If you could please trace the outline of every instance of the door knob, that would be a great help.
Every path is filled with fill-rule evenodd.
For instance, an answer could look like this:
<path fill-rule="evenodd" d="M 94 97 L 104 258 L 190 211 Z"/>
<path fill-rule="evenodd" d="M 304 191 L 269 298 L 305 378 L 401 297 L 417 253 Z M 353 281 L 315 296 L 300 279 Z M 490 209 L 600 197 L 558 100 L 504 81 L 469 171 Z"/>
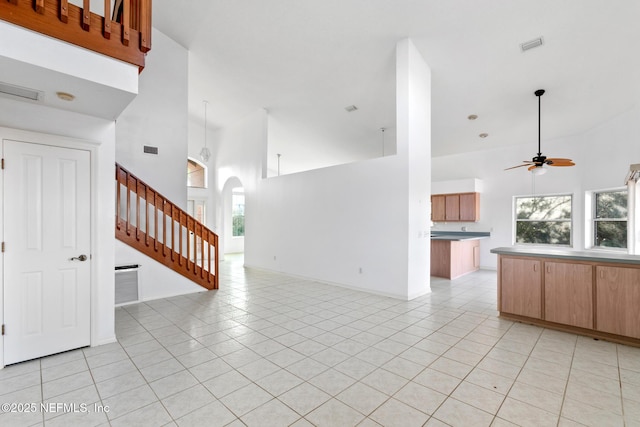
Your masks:
<path fill-rule="evenodd" d="M 85 261 L 89 258 L 85 255 L 83 254 L 77 257 L 73 257 L 69 259 L 71 261 L 76 260 L 81 261 Z"/>

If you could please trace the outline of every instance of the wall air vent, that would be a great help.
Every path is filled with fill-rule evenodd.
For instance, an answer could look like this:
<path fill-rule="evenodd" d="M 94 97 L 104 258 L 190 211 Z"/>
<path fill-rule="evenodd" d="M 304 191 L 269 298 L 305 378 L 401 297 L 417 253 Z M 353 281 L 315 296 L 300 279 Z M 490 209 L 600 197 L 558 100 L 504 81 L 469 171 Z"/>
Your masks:
<path fill-rule="evenodd" d="M 544 45 L 544 41 L 542 35 L 541 37 L 522 43 L 520 44 L 522 52 Z"/>
<path fill-rule="evenodd" d="M 23 100 L 36 101 L 34 102 L 42 101 L 44 97 L 44 93 L 40 91 L 35 90 L 21 87 L 2 82 L 0 82 L 0 94 L 9 96 L 15 98 L 19 98 Z"/>
<path fill-rule="evenodd" d="M 143 148 L 143 153 L 158 155 L 158 147 L 154 146 L 149 146 L 145 145 Z"/>

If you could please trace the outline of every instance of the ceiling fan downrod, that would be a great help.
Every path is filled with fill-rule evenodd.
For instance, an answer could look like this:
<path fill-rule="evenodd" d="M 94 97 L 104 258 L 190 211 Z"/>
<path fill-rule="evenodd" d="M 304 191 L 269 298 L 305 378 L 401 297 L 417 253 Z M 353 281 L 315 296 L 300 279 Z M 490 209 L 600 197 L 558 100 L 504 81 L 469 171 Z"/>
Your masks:
<path fill-rule="evenodd" d="M 534 91 L 535 94 L 538 98 L 538 131 L 538 151 L 537 156 L 539 159 L 542 155 L 541 150 L 541 97 L 545 92 L 545 90 L 541 89 Z"/>

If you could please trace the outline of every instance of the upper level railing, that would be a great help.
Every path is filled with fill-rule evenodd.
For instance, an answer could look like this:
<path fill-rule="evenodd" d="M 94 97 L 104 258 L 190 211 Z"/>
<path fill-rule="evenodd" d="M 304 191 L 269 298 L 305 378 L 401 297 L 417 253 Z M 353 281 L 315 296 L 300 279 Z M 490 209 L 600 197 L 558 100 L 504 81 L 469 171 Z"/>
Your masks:
<path fill-rule="evenodd" d="M 0 0 L 0 19 L 29 29 L 138 66 L 142 69 L 145 63 L 145 53 L 151 49 L 151 32 L 152 0 L 93 0 L 93 4 L 103 2 L 104 7 L 91 11 L 92 0 Z"/>
<path fill-rule="evenodd" d="M 181 209 L 120 165 L 116 164 L 116 237 L 131 246 L 207 289 L 218 289 L 218 236 Z"/>

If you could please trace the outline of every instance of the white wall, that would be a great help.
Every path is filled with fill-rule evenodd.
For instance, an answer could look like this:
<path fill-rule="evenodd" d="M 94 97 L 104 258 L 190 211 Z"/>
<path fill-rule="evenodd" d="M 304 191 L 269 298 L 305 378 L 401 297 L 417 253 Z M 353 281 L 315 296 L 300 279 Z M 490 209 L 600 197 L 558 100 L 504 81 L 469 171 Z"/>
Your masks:
<path fill-rule="evenodd" d="M 205 291 L 206 289 L 196 284 L 192 281 L 162 265 L 153 259 L 138 251 L 117 239 L 115 242 L 115 266 L 137 264 L 141 266 L 138 271 L 139 283 L 139 297 L 140 301 L 146 301 L 197 292 Z"/>
<path fill-rule="evenodd" d="M 245 185 L 246 212 L 245 264 L 406 299 L 429 291 L 428 195 L 429 191 L 429 79 L 428 68 L 408 39 L 398 45 L 398 155 L 260 180 L 260 167 L 264 167 L 266 125 L 257 117 L 246 121 L 234 130 L 220 136 L 221 167 L 218 182 L 223 184 L 228 176 L 237 175 Z M 233 159 L 241 160 L 237 168 Z M 247 165 L 253 173 L 244 169 Z"/>
<path fill-rule="evenodd" d="M 551 167 L 547 174 L 535 177 L 524 168 L 504 171 L 508 167 L 518 165 L 523 160 L 535 156 L 537 135 L 532 135 L 528 144 L 493 150 L 432 158 L 432 181 L 439 181 L 469 178 L 480 178 L 484 184 L 480 200 L 480 221 L 476 223 L 460 223 L 436 224 L 434 230 L 460 230 L 460 226 L 467 226 L 467 231 L 491 231 L 491 239 L 481 240 L 481 268 L 496 268 L 496 255 L 489 252 L 492 247 L 511 246 L 513 237 L 512 226 L 512 197 L 518 195 L 568 193 L 574 194 L 574 213 L 573 236 L 574 249 L 584 250 L 584 191 L 622 187 L 630 164 L 640 162 L 640 145 L 637 140 L 640 133 L 640 106 L 629 111 L 595 128 L 579 134 L 554 140 L 542 141 L 543 153 L 548 156 L 572 158 L 576 163 L 576 167 Z"/>
<path fill-rule="evenodd" d="M 187 119 L 188 81 L 188 54 L 187 50 L 154 28 L 152 35 L 153 39 L 153 48 L 146 57 L 146 66 L 139 78 L 139 95 L 117 119 L 116 134 L 116 159 L 119 163 L 181 208 L 186 209 L 187 192 L 186 181 L 187 146 L 188 134 Z M 146 154 L 142 151 L 145 145 L 158 147 L 158 155 Z"/>

